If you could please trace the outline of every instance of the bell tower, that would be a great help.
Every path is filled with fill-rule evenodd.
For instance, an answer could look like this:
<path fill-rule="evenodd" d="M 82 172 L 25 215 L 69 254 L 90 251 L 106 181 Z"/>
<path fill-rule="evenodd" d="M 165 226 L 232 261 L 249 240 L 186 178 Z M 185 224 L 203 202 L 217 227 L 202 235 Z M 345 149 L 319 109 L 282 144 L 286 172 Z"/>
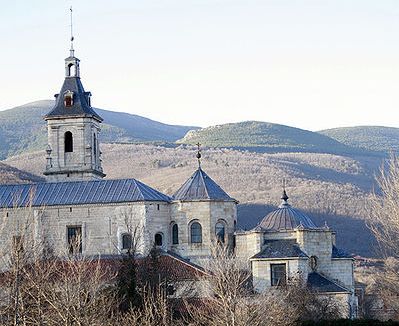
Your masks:
<path fill-rule="evenodd" d="M 65 60 L 65 79 L 61 89 L 60 93 L 55 95 L 55 104 L 52 110 L 43 118 L 47 121 L 48 137 L 48 143 L 46 151 L 46 167 L 44 174 L 48 181 L 68 181 L 102 179 L 105 175 L 102 170 L 99 143 L 100 125 L 103 120 L 94 110 L 91 105 L 91 93 L 85 91 L 80 79 L 80 60 L 74 56 L 72 29 L 71 30 L 71 42 L 70 55 Z"/>

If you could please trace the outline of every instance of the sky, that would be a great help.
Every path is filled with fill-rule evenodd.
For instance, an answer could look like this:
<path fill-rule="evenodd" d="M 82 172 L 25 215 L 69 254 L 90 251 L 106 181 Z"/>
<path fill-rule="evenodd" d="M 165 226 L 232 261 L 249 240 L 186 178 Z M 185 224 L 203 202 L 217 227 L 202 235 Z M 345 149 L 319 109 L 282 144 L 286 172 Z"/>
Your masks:
<path fill-rule="evenodd" d="M 1 63 L 0 86 L 0 111 L 33 101 L 52 98 L 60 90 L 64 77 L 64 60 L 69 54 L 70 23 L 69 8 L 73 5 L 74 19 L 75 54 L 81 61 L 81 78 L 86 90 L 92 92 L 92 106 L 140 115 L 165 123 L 206 127 L 211 125 L 250 120 L 266 121 L 311 130 L 360 125 L 381 125 L 399 127 L 399 1 L 393 0 L 153 0 L 34 0 L 0 0 L 0 55 Z"/>

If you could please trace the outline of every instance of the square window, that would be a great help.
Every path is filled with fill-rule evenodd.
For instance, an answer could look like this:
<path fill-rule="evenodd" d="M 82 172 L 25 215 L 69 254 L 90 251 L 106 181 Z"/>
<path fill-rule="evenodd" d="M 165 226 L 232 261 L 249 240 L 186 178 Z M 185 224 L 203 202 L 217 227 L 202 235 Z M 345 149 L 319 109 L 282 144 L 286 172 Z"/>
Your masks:
<path fill-rule="evenodd" d="M 67 239 L 69 251 L 70 254 L 78 254 L 82 253 L 82 227 L 80 226 L 68 226 L 67 229 Z"/>
<path fill-rule="evenodd" d="M 271 271 L 271 285 L 273 286 L 286 285 L 286 264 L 284 263 L 280 264 L 272 264 L 270 265 Z"/>

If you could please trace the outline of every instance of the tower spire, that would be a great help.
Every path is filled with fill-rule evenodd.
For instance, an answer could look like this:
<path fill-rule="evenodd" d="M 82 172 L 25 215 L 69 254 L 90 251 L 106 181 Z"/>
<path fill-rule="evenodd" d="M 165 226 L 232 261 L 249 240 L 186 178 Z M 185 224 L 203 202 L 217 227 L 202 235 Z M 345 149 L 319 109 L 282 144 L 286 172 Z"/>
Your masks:
<path fill-rule="evenodd" d="M 201 144 L 199 142 L 195 145 L 197 145 L 197 152 L 196 157 L 198 161 L 198 166 L 200 170 L 201 167 L 201 156 L 202 158 L 201 151 L 201 147 L 200 149 Z"/>
<path fill-rule="evenodd" d="M 70 10 L 70 38 L 71 44 L 70 53 L 70 57 L 74 57 L 74 52 L 73 43 L 74 39 L 73 32 L 73 9 L 71 5 Z"/>

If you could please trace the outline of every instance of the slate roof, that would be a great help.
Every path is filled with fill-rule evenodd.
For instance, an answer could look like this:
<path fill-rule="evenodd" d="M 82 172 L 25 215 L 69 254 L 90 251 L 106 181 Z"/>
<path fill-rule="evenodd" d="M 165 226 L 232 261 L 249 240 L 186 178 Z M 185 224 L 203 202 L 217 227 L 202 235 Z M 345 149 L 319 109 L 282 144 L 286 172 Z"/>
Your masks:
<path fill-rule="evenodd" d="M 316 272 L 312 272 L 308 274 L 307 286 L 312 290 L 316 292 L 329 293 L 327 292 L 340 293 L 345 293 L 349 292 L 349 290 L 329 280 L 320 274 Z"/>
<path fill-rule="evenodd" d="M 334 244 L 333 246 L 332 249 L 332 258 L 353 258 L 352 255 L 351 255 L 344 250 L 342 249 L 337 248 Z"/>
<path fill-rule="evenodd" d="M 204 200 L 227 201 L 236 201 L 232 198 L 215 182 L 199 167 L 190 178 L 178 189 L 176 193 L 172 196 L 174 200 L 187 201 Z"/>
<path fill-rule="evenodd" d="M 91 92 L 85 92 L 84 88 L 79 77 L 66 77 L 63 84 L 59 94 L 56 95 L 56 100 L 55 105 L 49 113 L 45 117 L 45 119 L 60 117 L 78 117 L 93 117 L 100 121 L 104 121 L 91 107 L 88 102 L 88 96 Z M 65 107 L 63 94 L 70 89 L 74 94 L 73 103 L 73 107 Z"/>
<path fill-rule="evenodd" d="M 289 239 L 285 240 L 266 240 L 264 243 L 264 249 L 259 253 L 253 256 L 251 259 L 268 258 L 304 258 L 308 257 L 299 247 L 294 239 Z"/>
<path fill-rule="evenodd" d="M 279 208 L 273 211 L 264 217 L 257 227 L 259 227 L 265 230 L 275 231 L 284 230 L 291 230 L 301 226 L 305 228 L 312 229 L 317 228 L 311 219 L 305 214 L 299 210 L 292 207 L 287 201 L 288 197 L 284 191 L 283 195 L 282 197 L 283 201 Z"/>
<path fill-rule="evenodd" d="M 146 201 L 160 201 L 169 202 L 172 198 L 134 179 L 121 179 L 117 180 L 72 181 L 68 182 L 41 183 L 31 184 L 7 185 L 0 185 L 0 208 L 24 207 L 28 206 L 32 201 L 32 206 L 45 206 L 68 205 L 113 203 Z"/>

